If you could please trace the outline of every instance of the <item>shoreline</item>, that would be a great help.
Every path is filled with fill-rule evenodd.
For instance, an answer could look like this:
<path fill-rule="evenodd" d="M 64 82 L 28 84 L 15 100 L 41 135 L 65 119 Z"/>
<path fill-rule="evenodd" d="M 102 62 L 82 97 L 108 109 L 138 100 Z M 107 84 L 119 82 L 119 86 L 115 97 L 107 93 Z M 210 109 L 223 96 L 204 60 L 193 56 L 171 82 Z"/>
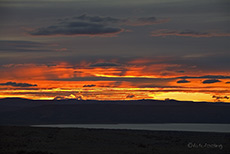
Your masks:
<path fill-rule="evenodd" d="M 162 131 L 175 131 L 202 132 L 217 132 L 230 133 L 230 124 L 212 124 L 192 123 L 160 123 L 136 124 L 123 124 L 117 123 L 119 124 L 58 124 L 38 125 L 29 125 L 32 127 L 38 127 L 57 128 L 83 128 L 102 129 L 116 129 L 139 130 L 143 130 Z"/>

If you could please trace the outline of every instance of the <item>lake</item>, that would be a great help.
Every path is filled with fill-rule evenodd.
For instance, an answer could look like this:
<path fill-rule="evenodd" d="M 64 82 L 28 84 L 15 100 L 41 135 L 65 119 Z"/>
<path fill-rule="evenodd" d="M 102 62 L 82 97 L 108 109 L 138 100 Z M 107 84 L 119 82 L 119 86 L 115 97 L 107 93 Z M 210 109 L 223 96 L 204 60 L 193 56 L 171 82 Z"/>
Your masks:
<path fill-rule="evenodd" d="M 165 124 L 62 124 L 42 125 L 32 125 L 32 127 L 47 127 L 66 128 L 85 128 L 104 129 L 120 129 L 139 130 L 145 130 L 164 131 L 186 131 L 205 132 L 221 132 L 230 133 L 230 124 L 207 124 L 185 123 L 169 123 Z"/>

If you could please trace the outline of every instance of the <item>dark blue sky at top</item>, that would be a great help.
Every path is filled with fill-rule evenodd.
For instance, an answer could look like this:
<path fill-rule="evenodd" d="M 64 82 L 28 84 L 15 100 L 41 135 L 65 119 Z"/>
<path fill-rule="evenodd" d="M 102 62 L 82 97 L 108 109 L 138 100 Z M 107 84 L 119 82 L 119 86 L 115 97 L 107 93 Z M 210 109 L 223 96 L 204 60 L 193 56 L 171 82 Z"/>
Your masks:
<path fill-rule="evenodd" d="M 0 64 L 25 63 L 38 63 L 49 64 L 53 62 L 64 61 L 71 63 L 76 63 L 82 60 L 90 61 L 97 59 L 102 59 L 109 60 L 115 58 L 119 59 L 121 63 L 127 59 L 138 58 L 143 58 L 170 57 L 170 63 L 184 64 L 191 65 L 195 64 L 204 69 L 213 69 L 213 71 L 221 69 L 228 72 L 230 65 L 230 40 L 230 2 L 226 0 L 145 0 L 119 0 L 115 1 L 109 0 L 75 0 L 70 1 L 62 0 L 55 1 L 51 0 L 42 1 L 24 0 L 1 0 L 0 5 Z"/>

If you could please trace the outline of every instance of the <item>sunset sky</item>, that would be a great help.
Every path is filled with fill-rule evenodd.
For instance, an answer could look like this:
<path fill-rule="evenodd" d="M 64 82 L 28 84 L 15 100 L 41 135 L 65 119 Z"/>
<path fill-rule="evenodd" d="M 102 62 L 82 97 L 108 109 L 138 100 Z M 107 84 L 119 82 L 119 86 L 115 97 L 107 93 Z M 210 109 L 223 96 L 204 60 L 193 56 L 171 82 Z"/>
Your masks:
<path fill-rule="evenodd" d="M 19 97 L 31 99 L 69 99 L 100 100 L 122 100 L 155 99 L 159 100 L 170 99 L 193 101 L 204 101 L 215 102 L 219 101 L 230 102 L 230 0 L 99 0 L 0 0 L 0 98 L 11 97 Z"/>

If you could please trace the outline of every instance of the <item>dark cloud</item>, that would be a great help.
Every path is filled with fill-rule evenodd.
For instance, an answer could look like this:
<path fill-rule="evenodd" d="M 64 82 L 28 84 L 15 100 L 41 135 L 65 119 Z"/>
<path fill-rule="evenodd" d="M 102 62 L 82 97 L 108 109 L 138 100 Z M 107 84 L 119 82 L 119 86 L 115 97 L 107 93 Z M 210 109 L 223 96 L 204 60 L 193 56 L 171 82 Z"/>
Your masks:
<path fill-rule="evenodd" d="M 95 87 L 97 85 L 92 84 L 90 85 L 85 85 L 82 87 Z"/>
<path fill-rule="evenodd" d="M 199 77 L 193 76 L 185 76 L 179 77 L 177 78 L 186 79 L 197 79 L 195 78 L 203 79 L 207 79 L 205 78 L 212 79 L 230 79 L 230 76 L 215 75 L 207 75 L 205 76 L 197 76 Z"/>
<path fill-rule="evenodd" d="M 89 36 L 106 35 L 111 35 L 109 36 L 123 32 L 123 29 L 119 27 L 122 25 L 136 26 L 140 26 L 156 24 L 167 22 L 168 22 L 168 19 L 159 19 L 159 20 L 154 17 L 129 18 L 123 19 L 115 18 L 111 17 L 91 16 L 84 14 L 83 15 L 77 16 L 71 18 L 59 19 L 58 23 L 47 27 L 39 28 L 28 33 L 32 34 L 30 35 L 39 36 L 53 36 L 57 35 L 68 36 L 80 36 L 85 35 Z"/>
<path fill-rule="evenodd" d="M 207 79 L 209 80 L 205 80 L 201 83 L 206 84 L 210 84 L 214 83 L 221 82 L 220 80 L 216 79 Z"/>
<path fill-rule="evenodd" d="M 229 99 L 229 97 L 227 96 L 215 96 L 215 95 L 211 98 L 222 99 Z"/>
<path fill-rule="evenodd" d="M 5 83 L 0 83 L 0 85 L 4 86 L 8 86 L 19 87 L 30 87 L 37 86 L 37 84 L 21 83 L 11 82 L 7 82 Z"/>
<path fill-rule="evenodd" d="M 130 94 L 125 97 L 127 98 L 134 98 L 136 96 L 132 94 Z"/>
<path fill-rule="evenodd" d="M 181 79 L 183 80 L 178 80 L 177 83 L 189 83 L 191 82 L 185 79 Z"/>
<path fill-rule="evenodd" d="M 220 101 L 225 99 L 226 100 L 230 99 L 230 97 L 226 96 L 218 96 L 215 95 L 211 97 L 214 98 L 216 101 Z"/>
<path fill-rule="evenodd" d="M 227 82 L 226 83 L 226 84 L 230 84 L 230 81 L 229 81 Z"/>
<path fill-rule="evenodd" d="M 81 16 L 70 18 L 72 19 L 65 19 L 58 23 L 47 27 L 39 28 L 33 31 L 29 32 L 31 35 L 40 36 L 46 36 L 61 35 L 68 36 L 83 35 L 94 36 L 98 35 L 115 34 L 119 33 L 123 31 L 122 28 L 109 26 L 107 23 L 118 21 L 120 19 L 117 19 L 109 17 L 89 16 L 85 15 L 81 15 Z"/>
<path fill-rule="evenodd" d="M 229 79 L 230 77 L 230 76 L 214 75 L 207 75 L 205 76 L 201 76 L 201 78 L 209 78 L 222 79 Z"/>
<path fill-rule="evenodd" d="M 104 62 L 106 63 L 99 63 L 91 64 L 90 67 L 113 67 L 120 66 L 120 64 L 114 63 L 108 63 Z"/>
<path fill-rule="evenodd" d="M 230 35 L 230 33 L 221 33 L 205 32 L 198 32 L 190 30 L 181 31 L 171 30 L 165 29 L 161 29 L 159 30 L 153 31 L 151 34 L 151 36 L 156 36 L 154 37 L 163 36 L 178 36 L 193 37 L 229 37 Z"/>
<path fill-rule="evenodd" d="M 122 29 L 113 27 L 108 27 L 102 24 L 93 23 L 81 22 L 71 22 L 69 23 L 62 23 L 58 25 L 55 25 L 44 28 L 40 28 L 32 32 L 29 33 L 32 35 L 41 35 L 45 36 L 54 35 L 64 35 L 68 36 L 79 35 L 99 35 L 110 34 L 114 34 L 122 32 Z"/>

